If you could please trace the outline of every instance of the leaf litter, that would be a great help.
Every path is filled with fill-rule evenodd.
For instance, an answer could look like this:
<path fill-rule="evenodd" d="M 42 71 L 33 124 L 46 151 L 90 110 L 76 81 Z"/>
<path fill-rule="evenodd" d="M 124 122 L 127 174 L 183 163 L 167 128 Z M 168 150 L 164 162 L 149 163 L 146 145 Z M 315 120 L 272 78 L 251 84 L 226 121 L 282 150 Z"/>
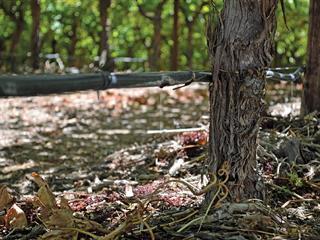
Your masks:
<path fill-rule="evenodd" d="M 173 132 L 161 130 L 201 127 L 207 129 L 207 95 L 205 86 L 200 88 L 161 92 L 150 90 L 140 90 L 131 95 L 124 91 L 109 91 L 101 95 L 99 102 L 93 92 L 56 96 L 1 100 L 1 110 L 7 113 L 0 121 L 1 132 L 11 133 L 1 139 L 0 164 L 0 236 L 5 239 L 236 239 L 317 239 L 320 234 L 320 128 L 319 113 L 314 113 L 302 119 L 292 114 L 286 117 L 267 114 L 262 121 L 257 154 L 267 192 L 265 203 L 254 199 L 245 202 L 232 204 L 224 202 L 206 215 L 201 205 L 208 180 L 202 176 L 208 136 L 207 130 Z M 274 106 L 288 108 L 288 104 L 281 101 L 271 104 L 270 113 L 275 112 Z M 147 134 L 149 129 L 159 129 L 159 133 Z"/>

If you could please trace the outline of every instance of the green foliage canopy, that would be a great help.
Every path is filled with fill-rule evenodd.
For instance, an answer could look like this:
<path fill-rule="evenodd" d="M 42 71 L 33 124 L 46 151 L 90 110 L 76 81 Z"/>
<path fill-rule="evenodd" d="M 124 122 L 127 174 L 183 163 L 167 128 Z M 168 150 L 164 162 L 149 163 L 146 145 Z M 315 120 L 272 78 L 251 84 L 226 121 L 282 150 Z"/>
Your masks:
<path fill-rule="evenodd" d="M 89 66 L 99 54 L 99 45 L 101 28 L 99 18 L 99 1 L 81 0 L 41 0 L 41 25 L 40 29 L 41 49 L 42 56 L 52 52 L 53 41 L 56 41 L 56 50 L 66 64 L 70 57 L 76 60 L 72 63 L 78 67 Z M 148 13 L 153 11 L 160 0 L 140 0 L 136 1 L 118 0 L 113 1 L 108 13 L 110 51 L 113 58 L 124 57 L 142 58 L 147 61 L 150 54 L 153 30 L 152 22 L 142 16 L 139 12 L 137 2 L 142 5 Z M 4 72 L 9 70 L 5 67 L 8 57 L 15 55 L 18 64 L 29 65 L 32 24 L 31 11 L 29 1 L 16 0 L 12 1 L 0 0 L 0 25 L 0 66 Z M 305 63 L 308 16 L 308 0 L 299 1 L 289 0 L 286 3 L 287 30 L 280 8 L 278 14 L 278 28 L 276 36 L 276 52 L 274 64 L 278 66 L 291 65 L 300 65 Z M 206 20 L 210 11 L 209 5 L 205 5 L 195 19 L 192 33 L 193 45 L 193 69 L 206 69 L 210 66 L 207 51 L 205 31 Z M 197 10 L 204 1 L 186 0 L 179 3 L 184 10 L 179 12 L 180 27 L 179 32 L 179 69 L 188 71 L 188 52 L 190 45 L 187 38 L 188 32 L 186 21 L 192 21 Z M 170 68 L 170 53 L 173 43 L 172 39 L 173 23 L 173 0 L 168 0 L 165 5 L 162 14 L 163 23 L 161 33 L 162 38 L 161 55 L 162 69 L 166 70 Z M 23 10 L 25 24 L 15 53 L 10 52 L 10 46 L 15 28 L 15 21 L 4 11 L 3 6 L 15 13 L 19 5 Z M 77 20 L 77 41 L 74 56 L 68 56 L 71 42 L 72 24 Z M 129 68 L 135 70 L 141 67 L 141 63 L 123 64 L 117 63 L 117 70 L 124 70 Z M 222 0 L 216 0 L 216 7 L 222 7 Z M 147 62 L 145 71 L 149 69 Z"/>

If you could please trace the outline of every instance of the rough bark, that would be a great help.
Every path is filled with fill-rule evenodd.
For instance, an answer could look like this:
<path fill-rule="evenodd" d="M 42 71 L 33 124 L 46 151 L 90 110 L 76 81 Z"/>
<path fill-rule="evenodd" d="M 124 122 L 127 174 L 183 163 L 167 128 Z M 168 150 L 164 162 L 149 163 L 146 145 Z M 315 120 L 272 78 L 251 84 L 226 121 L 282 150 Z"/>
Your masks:
<path fill-rule="evenodd" d="M 257 172 L 256 152 L 257 144 L 257 138 L 260 120 L 260 114 L 263 110 L 263 99 L 265 87 L 265 77 L 263 69 L 271 63 L 273 51 L 273 42 L 276 25 L 275 12 L 278 0 L 238 0 L 236 1 L 225 1 L 223 10 L 220 17 L 220 21 L 214 30 L 212 21 L 209 23 L 208 32 L 209 49 L 213 62 L 213 78 L 210 87 L 210 134 L 208 168 L 210 176 L 219 176 L 218 171 L 225 165 L 229 170 L 229 178 L 226 184 L 229 191 L 229 201 L 239 201 L 250 198 L 263 198 L 264 188 Z M 214 189 L 206 195 L 205 205 L 210 202 L 218 189 Z"/>
<path fill-rule="evenodd" d="M 316 111 L 320 112 L 320 30 L 320 1 L 316 0 L 310 0 L 309 19 L 308 47 L 308 54 L 306 72 L 302 105 L 302 114 L 307 114 Z"/>
<path fill-rule="evenodd" d="M 113 71 L 114 69 L 114 62 L 111 57 L 109 42 L 109 25 L 108 20 L 109 22 L 108 15 L 108 11 L 111 5 L 111 0 L 99 0 L 99 5 L 100 23 L 102 30 L 100 34 L 100 51 L 99 49 L 100 60 L 99 64 L 102 69 L 108 71 Z"/>
<path fill-rule="evenodd" d="M 40 60 L 39 62 L 40 46 L 40 10 L 41 12 L 40 4 L 40 0 L 31 0 L 30 2 L 31 6 L 32 24 L 31 44 L 31 52 L 32 64 L 32 68 L 35 70 L 39 68 Z"/>
<path fill-rule="evenodd" d="M 173 28 L 172 35 L 173 45 L 171 51 L 171 70 L 173 71 L 177 71 L 178 67 L 178 63 L 179 45 L 179 10 L 180 0 L 174 0 L 174 9 L 173 24 Z"/>

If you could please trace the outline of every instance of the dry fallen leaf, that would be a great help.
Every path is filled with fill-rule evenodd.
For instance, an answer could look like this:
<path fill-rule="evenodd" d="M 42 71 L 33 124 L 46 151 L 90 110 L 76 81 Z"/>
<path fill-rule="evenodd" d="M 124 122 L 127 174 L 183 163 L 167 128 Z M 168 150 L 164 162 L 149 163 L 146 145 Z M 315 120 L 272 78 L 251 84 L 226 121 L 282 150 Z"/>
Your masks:
<path fill-rule="evenodd" d="M 72 210 L 70 206 L 69 205 L 68 201 L 65 197 L 61 196 L 63 197 L 60 197 L 60 204 L 59 204 L 61 209 L 66 209 L 71 211 L 72 213 Z"/>
<path fill-rule="evenodd" d="M 0 220 L 0 225 L 6 224 L 5 223 L 5 217 L 6 216 L 2 215 L 6 213 L 6 209 L 8 209 L 11 205 L 12 204 L 14 199 L 8 191 L 6 186 L 0 184 L 0 213 L 1 211 Z"/>
<path fill-rule="evenodd" d="M 78 237 L 79 228 L 82 231 L 102 229 L 101 225 L 95 222 L 85 219 L 78 219 L 73 216 L 73 211 L 69 205 L 67 200 L 63 197 L 60 198 L 59 205 L 57 202 L 54 195 L 45 181 L 40 175 L 36 173 L 32 173 L 34 180 L 39 187 L 37 195 L 33 200 L 33 204 L 40 207 L 40 216 L 39 216 L 41 220 L 49 231 L 40 238 L 47 240 L 77 239 Z"/>
<path fill-rule="evenodd" d="M 33 172 L 32 175 L 33 179 L 35 182 L 39 187 L 39 189 L 37 195 L 40 201 L 44 207 L 49 209 L 58 208 L 55 198 L 55 197 L 50 189 L 48 185 L 42 177 L 38 174 Z"/>
<path fill-rule="evenodd" d="M 8 206 L 9 205 L 13 202 L 13 198 L 9 192 L 8 191 L 6 186 L 2 185 L 0 185 L 0 210 L 6 209 Z"/>
<path fill-rule="evenodd" d="M 7 211 L 7 213 L 4 218 L 5 220 L 6 225 L 8 228 L 19 229 L 23 228 L 27 226 L 27 220 L 26 216 L 24 212 L 20 207 L 15 204 L 13 204 L 11 208 Z"/>
<path fill-rule="evenodd" d="M 65 209 L 55 209 L 52 214 L 46 222 L 46 225 L 56 228 L 56 227 L 61 228 L 70 227 L 74 227 L 74 219 L 72 211 L 69 211 Z"/>

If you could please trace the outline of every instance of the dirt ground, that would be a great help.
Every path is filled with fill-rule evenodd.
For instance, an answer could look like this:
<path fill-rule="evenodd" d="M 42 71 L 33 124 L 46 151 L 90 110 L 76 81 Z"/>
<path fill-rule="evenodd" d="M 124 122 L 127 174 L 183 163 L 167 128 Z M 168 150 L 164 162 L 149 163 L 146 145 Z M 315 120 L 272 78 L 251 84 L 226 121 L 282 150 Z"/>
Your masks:
<path fill-rule="evenodd" d="M 320 239 L 320 115 L 316 113 L 299 119 L 299 87 L 289 87 L 280 85 L 270 86 L 266 99 L 269 107 L 262 121 L 257 155 L 262 177 L 267 190 L 267 202 L 252 199 L 245 203 L 232 204 L 222 201 L 215 205 L 213 213 L 200 208 L 204 196 L 200 190 L 209 182 L 203 175 L 203 164 L 207 155 L 206 148 L 208 137 L 208 95 L 206 85 L 197 85 L 176 91 L 153 89 L 113 90 L 100 93 L 98 98 L 96 92 L 85 92 L 43 97 L 0 99 L 0 239 L 191 239 Z"/>

